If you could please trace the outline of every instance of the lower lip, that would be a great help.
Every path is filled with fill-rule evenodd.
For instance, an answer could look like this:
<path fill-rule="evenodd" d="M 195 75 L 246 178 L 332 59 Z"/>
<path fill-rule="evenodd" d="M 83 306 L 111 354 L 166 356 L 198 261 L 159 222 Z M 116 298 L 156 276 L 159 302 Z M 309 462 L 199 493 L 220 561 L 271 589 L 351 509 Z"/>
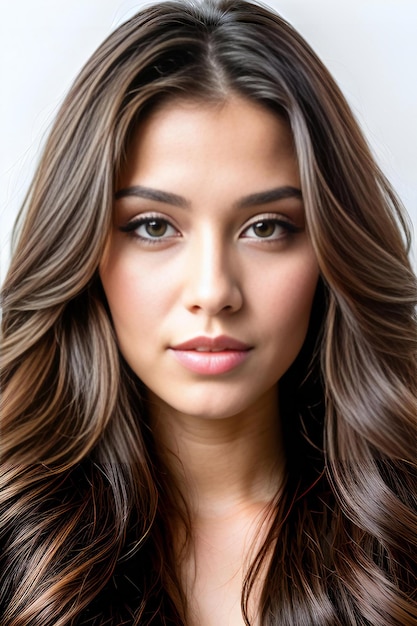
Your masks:
<path fill-rule="evenodd" d="M 189 370 L 196 373 L 206 375 L 217 375 L 226 373 L 236 368 L 245 361 L 249 354 L 249 350 L 238 351 L 232 350 L 213 352 L 201 352 L 194 350 L 171 350 L 174 357 L 179 363 Z"/>

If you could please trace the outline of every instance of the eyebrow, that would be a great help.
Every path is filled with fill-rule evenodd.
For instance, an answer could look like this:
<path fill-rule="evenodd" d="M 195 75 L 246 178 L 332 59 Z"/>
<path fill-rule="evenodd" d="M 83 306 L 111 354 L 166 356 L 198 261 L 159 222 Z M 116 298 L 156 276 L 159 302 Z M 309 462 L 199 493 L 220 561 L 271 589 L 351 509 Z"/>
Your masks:
<path fill-rule="evenodd" d="M 239 208 L 245 208 L 257 205 L 267 204 L 276 201 L 289 198 L 293 198 L 302 199 L 302 194 L 301 189 L 291 186 L 283 186 L 280 187 L 249 195 L 237 201 L 236 206 Z"/>
<path fill-rule="evenodd" d="M 165 203 L 183 208 L 187 208 L 191 205 L 185 198 L 176 194 L 152 188 L 140 186 L 133 186 L 121 189 L 116 192 L 115 197 L 116 201 L 121 198 L 133 196 Z"/>
<path fill-rule="evenodd" d="M 125 197 L 129 197 L 133 196 L 164 203 L 183 208 L 190 208 L 190 202 L 185 198 L 177 194 L 143 186 L 132 186 L 130 187 L 121 189 L 116 192 L 115 197 L 116 200 Z M 302 193 L 300 189 L 292 186 L 284 186 L 248 195 L 238 200 L 235 204 L 235 208 L 246 208 L 258 205 L 266 204 L 284 199 L 291 198 L 302 199 Z"/>

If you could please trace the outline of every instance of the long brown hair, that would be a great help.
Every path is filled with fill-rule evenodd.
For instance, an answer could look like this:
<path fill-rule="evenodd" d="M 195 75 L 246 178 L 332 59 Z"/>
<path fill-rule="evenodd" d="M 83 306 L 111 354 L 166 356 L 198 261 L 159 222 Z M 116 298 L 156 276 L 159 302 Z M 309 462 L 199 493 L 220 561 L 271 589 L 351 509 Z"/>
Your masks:
<path fill-rule="evenodd" d="M 242 609 L 249 624 L 248 599 L 259 571 L 269 563 L 258 610 L 262 624 L 323 626 L 362 625 L 385 626 L 417 624 L 416 555 L 416 283 L 407 258 L 409 235 L 400 203 L 373 160 L 361 132 L 335 82 L 306 43 L 289 24 L 266 8 L 240 0 L 221 0 L 217 3 L 165 2 L 143 10 L 115 31 L 92 56 L 75 82 L 58 115 L 17 226 L 14 254 L 3 290 L 0 509 L 0 621 L 3 626 L 90 624 L 184 624 L 187 608 L 172 553 L 172 520 L 179 497 L 155 454 L 142 387 L 119 353 L 97 270 L 110 229 L 115 183 L 124 163 L 129 138 L 147 112 L 168 98 L 189 98 L 219 101 L 234 93 L 257 102 L 288 120 L 294 137 L 309 231 L 321 271 L 308 336 L 299 356 L 284 377 L 280 397 L 287 462 L 285 493 L 277 502 L 268 537 L 248 572 L 242 592 Z"/>

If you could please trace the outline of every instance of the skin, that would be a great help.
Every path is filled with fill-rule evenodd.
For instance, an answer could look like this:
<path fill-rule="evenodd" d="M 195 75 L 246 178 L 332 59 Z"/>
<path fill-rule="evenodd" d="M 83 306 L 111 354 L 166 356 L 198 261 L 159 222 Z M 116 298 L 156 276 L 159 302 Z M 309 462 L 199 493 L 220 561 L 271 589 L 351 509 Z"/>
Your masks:
<path fill-rule="evenodd" d="M 112 232 L 99 270 L 121 351 L 129 364 L 148 389 L 151 424 L 159 449 L 187 500 L 195 532 L 193 553 L 183 565 L 182 578 L 190 603 L 190 624 L 242 624 L 240 594 L 249 548 L 262 539 L 265 513 L 281 482 L 284 458 L 280 442 L 277 383 L 296 357 L 305 338 L 319 271 L 306 227 L 297 162 L 288 124 L 259 105 L 233 96 L 223 103 L 206 105 L 189 101 L 173 101 L 157 109 L 140 125 L 128 151 L 127 165 L 118 182 Z M 210 376 L 191 371 L 176 359 L 172 348 L 182 342 L 201 335 L 208 337 L 226 335 L 245 343 L 250 349 L 243 362 L 228 372 Z"/>

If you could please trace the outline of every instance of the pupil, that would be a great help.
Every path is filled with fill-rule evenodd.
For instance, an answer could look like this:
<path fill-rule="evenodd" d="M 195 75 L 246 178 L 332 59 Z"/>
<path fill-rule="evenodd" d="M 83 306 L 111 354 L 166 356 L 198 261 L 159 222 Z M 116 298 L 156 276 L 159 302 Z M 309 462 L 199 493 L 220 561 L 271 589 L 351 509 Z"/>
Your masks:
<path fill-rule="evenodd" d="M 259 222 L 254 225 L 254 230 L 257 235 L 261 237 L 266 237 L 270 236 L 274 233 L 275 225 L 275 224 L 265 221 L 261 221 L 263 222 Z"/>
<path fill-rule="evenodd" d="M 166 232 L 167 228 L 167 224 L 164 222 L 160 220 L 151 220 L 146 226 L 146 230 L 148 234 L 154 237 L 159 237 L 163 236 Z"/>

